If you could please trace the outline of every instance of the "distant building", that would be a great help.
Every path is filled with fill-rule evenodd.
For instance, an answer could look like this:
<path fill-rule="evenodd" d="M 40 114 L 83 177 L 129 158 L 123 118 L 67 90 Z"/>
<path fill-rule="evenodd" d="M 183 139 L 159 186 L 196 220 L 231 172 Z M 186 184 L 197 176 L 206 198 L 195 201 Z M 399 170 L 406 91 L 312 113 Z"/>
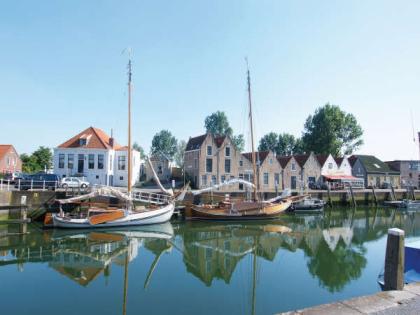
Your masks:
<path fill-rule="evenodd" d="M 22 170 L 22 162 L 18 154 L 13 145 L 8 144 L 6 145 L 0 145 L 0 173 L 3 174 L 17 172 L 21 172 Z"/>
<path fill-rule="evenodd" d="M 164 181 L 163 182 L 171 180 L 173 176 L 173 170 L 176 164 L 167 157 L 163 155 L 155 155 L 150 157 L 150 160 L 154 170 L 160 181 Z M 150 181 L 150 180 L 154 179 L 153 172 L 153 171 L 150 167 L 148 161 L 145 165 L 146 181 Z"/>
<path fill-rule="evenodd" d="M 282 170 L 281 175 L 282 182 L 281 189 L 289 188 L 290 189 L 298 189 L 302 188 L 302 183 L 300 179 L 301 177 L 301 168 L 299 164 L 293 156 L 277 156 L 277 159 L 280 164 Z"/>
<path fill-rule="evenodd" d="M 322 181 L 321 174 L 321 166 L 316 156 L 312 152 L 309 154 L 294 155 L 294 157 L 301 169 L 301 174 L 300 179 L 302 183 L 303 187 L 308 187 L 312 183 L 318 183 Z"/>
<path fill-rule="evenodd" d="M 390 161 L 384 162 L 392 169 L 399 172 L 401 177 L 400 182 L 400 186 L 404 188 L 409 187 L 414 187 L 419 190 L 420 184 L 420 160 L 393 160 L 395 161 Z"/>
<path fill-rule="evenodd" d="M 260 151 L 255 153 L 256 162 L 257 168 L 257 184 L 262 192 L 275 192 L 276 189 L 281 190 L 281 167 L 279 162 L 276 158 L 276 155 L 271 151 Z M 240 179 L 244 179 L 250 182 L 253 182 L 253 176 L 252 153 L 250 152 L 241 154 L 239 161 L 238 171 Z M 242 185 L 240 185 L 240 189 L 244 189 Z"/>
<path fill-rule="evenodd" d="M 94 127 L 90 127 L 74 136 L 54 149 L 54 172 L 62 177 L 75 176 L 83 176 L 92 184 L 115 186 L 127 186 L 128 176 L 127 164 L 128 154 L 128 147 L 117 144 L 114 138 L 110 137 L 102 130 Z M 139 178 L 141 159 L 138 151 L 132 149 L 132 186 Z"/>
<path fill-rule="evenodd" d="M 229 136 L 216 136 L 208 133 L 197 137 L 190 138 L 187 143 L 184 158 L 185 172 L 191 179 L 196 188 L 201 188 L 208 187 L 213 185 L 238 176 L 238 161 L 240 157 L 240 153 L 238 153 Z M 236 187 L 225 187 L 220 191 L 231 191 L 240 189 L 237 184 Z"/>
<path fill-rule="evenodd" d="M 380 160 L 374 156 L 370 155 L 353 155 L 348 159 L 352 165 L 352 174 L 356 177 L 363 178 L 365 183 L 365 187 L 374 187 L 379 188 L 386 187 L 390 185 L 396 187 L 400 187 L 400 172 L 392 169 L 385 163 Z"/>

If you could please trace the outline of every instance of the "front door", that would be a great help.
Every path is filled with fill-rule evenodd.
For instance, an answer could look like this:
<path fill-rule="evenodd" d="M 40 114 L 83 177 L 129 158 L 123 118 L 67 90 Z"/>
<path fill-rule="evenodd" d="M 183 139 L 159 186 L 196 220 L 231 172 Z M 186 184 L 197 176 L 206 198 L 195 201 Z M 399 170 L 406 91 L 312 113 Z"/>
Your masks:
<path fill-rule="evenodd" d="M 291 176 L 291 189 L 296 189 L 296 176 Z"/>
<path fill-rule="evenodd" d="M 78 173 L 82 174 L 84 170 L 84 156 L 83 154 L 79 154 L 78 157 Z"/>

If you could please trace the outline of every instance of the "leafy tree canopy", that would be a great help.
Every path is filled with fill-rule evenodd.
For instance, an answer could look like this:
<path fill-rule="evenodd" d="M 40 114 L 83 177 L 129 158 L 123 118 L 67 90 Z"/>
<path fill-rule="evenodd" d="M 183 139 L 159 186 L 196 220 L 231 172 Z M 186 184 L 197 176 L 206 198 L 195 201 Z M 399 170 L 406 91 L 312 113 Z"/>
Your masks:
<path fill-rule="evenodd" d="M 234 145 L 237 151 L 242 152 L 244 151 L 245 143 L 244 137 L 243 134 L 238 134 L 240 135 L 233 136 L 231 137 L 233 145 Z"/>
<path fill-rule="evenodd" d="M 184 164 L 184 155 L 186 147 L 186 143 L 187 144 L 185 140 L 180 140 L 177 145 L 177 151 L 174 158 L 176 163 L 179 167 L 182 167 Z"/>
<path fill-rule="evenodd" d="M 363 132 L 354 115 L 344 112 L 337 105 L 326 104 L 326 105 L 317 109 L 314 114 L 309 116 L 306 121 L 304 126 L 304 130 L 302 138 L 304 148 L 308 151 L 312 151 L 318 154 L 331 154 L 335 155 L 350 154 L 363 144 L 362 136 Z"/>
<path fill-rule="evenodd" d="M 134 142 L 133 146 L 132 146 L 134 150 L 138 151 L 139 153 L 140 151 L 140 155 L 141 159 L 144 159 L 145 157 L 145 152 L 143 148 L 136 142 Z"/>
<path fill-rule="evenodd" d="M 228 119 L 224 111 L 218 111 L 213 113 L 205 118 L 205 128 L 207 133 L 210 133 L 216 136 L 223 136 L 225 135 L 230 137 L 236 149 L 240 152 L 244 151 L 245 142 L 243 134 L 233 135 L 233 129 L 230 127 Z"/>
<path fill-rule="evenodd" d="M 300 154 L 304 152 L 303 147 L 302 141 L 300 138 L 296 138 L 292 135 L 287 133 L 278 134 L 274 132 L 270 132 L 264 136 L 260 139 L 259 148 L 258 146 L 259 151 L 265 151 L 270 150 L 274 152 L 278 155 Z"/>
<path fill-rule="evenodd" d="M 26 154 L 22 154 L 20 157 L 22 161 L 22 167 L 24 172 L 29 173 L 37 172 L 42 171 L 46 169 L 50 169 L 52 166 L 52 153 L 50 149 L 41 145 L 39 148 L 30 155 Z"/>
<path fill-rule="evenodd" d="M 154 135 L 153 140 L 152 138 L 151 154 L 154 155 L 159 155 L 161 154 L 170 159 L 174 159 L 175 155 L 177 151 L 177 139 L 172 135 L 170 131 L 166 130 L 161 130 L 161 131 Z"/>
<path fill-rule="evenodd" d="M 205 118 L 205 126 L 206 132 L 219 136 L 225 135 L 230 136 L 232 136 L 233 132 L 233 131 L 229 124 L 228 119 L 225 113 L 221 111 L 216 111 L 218 112 L 213 113 Z"/>

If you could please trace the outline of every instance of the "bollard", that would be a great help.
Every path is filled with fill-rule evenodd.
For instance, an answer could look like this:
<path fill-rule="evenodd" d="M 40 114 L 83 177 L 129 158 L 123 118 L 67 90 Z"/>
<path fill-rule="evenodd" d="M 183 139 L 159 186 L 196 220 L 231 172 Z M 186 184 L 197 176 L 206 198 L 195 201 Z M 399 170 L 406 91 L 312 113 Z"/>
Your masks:
<path fill-rule="evenodd" d="M 384 285 L 384 290 L 402 290 L 404 286 L 404 236 L 405 232 L 402 230 L 397 228 L 393 228 L 388 230 L 388 234 L 386 252 L 385 262 Z"/>
<path fill-rule="evenodd" d="M 22 196 L 21 197 L 21 202 L 20 200 L 21 208 L 21 219 L 24 221 L 28 220 L 27 219 L 27 197 L 28 196 L 24 195 Z"/>

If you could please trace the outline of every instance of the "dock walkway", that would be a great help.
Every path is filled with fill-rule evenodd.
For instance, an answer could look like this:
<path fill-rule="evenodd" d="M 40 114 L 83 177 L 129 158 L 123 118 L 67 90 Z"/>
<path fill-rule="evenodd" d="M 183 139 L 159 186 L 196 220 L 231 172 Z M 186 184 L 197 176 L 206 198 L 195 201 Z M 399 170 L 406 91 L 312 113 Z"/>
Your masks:
<path fill-rule="evenodd" d="M 358 315 L 362 314 L 377 315 L 416 315 L 420 314 L 420 282 L 406 285 L 402 291 L 386 291 L 367 296 L 358 297 L 348 300 L 340 301 L 333 303 L 320 305 L 299 310 L 286 312 L 279 314 L 286 315 L 349 315 Z"/>

